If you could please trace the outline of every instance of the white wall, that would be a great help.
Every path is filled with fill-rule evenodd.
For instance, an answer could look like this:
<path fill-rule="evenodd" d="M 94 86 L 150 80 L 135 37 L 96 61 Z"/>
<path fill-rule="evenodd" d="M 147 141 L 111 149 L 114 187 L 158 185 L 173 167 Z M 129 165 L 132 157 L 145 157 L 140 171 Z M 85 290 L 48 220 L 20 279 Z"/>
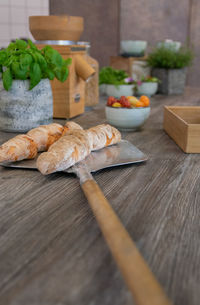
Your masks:
<path fill-rule="evenodd" d="M 34 40 L 29 30 L 28 17 L 32 15 L 49 15 L 49 0 L 0 0 L 0 47 L 6 47 L 10 43 L 11 39 L 22 38 L 30 38 Z"/>

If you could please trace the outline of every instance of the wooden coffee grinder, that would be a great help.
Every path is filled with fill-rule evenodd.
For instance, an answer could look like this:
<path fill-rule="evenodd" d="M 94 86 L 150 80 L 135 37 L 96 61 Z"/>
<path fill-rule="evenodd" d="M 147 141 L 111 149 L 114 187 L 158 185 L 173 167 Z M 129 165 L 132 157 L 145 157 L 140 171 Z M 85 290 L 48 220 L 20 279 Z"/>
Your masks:
<path fill-rule="evenodd" d="M 83 113 L 84 112 L 85 98 L 85 83 L 88 79 L 94 75 L 95 71 L 92 67 L 85 59 L 86 50 L 86 46 L 82 45 L 77 45 L 76 42 L 66 41 L 60 41 L 36 41 L 37 45 L 39 49 L 43 48 L 46 45 L 50 45 L 60 53 L 64 59 L 71 58 L 72 62 L 69 68 L 69 75 L 67 80 L 63 83 L 59 82 L 56 78 L 51 83 L 53 95 L 53 114 L 54 118 L 71 118 Z"/>

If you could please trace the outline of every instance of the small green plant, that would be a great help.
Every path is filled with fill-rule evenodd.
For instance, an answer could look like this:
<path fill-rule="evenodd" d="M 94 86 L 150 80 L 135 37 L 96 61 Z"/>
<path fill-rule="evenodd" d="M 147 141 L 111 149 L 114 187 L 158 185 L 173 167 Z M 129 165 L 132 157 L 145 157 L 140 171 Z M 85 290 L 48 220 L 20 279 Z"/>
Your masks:
<path fill-rule="evenodd" d="M 148 77 L 142 76 L 140 81 L 141 85 L 143 82 L 151 82 L 149 83 L 153 82 L 156 83 L 160 83 L 160 80 L 156 77 L 146 76 Z"/>
<path fill-rule="evenodd" d="M 71 58 L 64 60 L 60 54 L 56 50 L 49 46 L 45 46 L 43 49 L 39 50 L 34 43 L 30 40 L 26 41 L 17 39 L 15 42 L 10 43 L 8 47 L 5 49 L 0 50 L 0 72 L 2 72 L 3 85 L 6 90 L 10 89 L 12 85 L 12 81 L 16 79 L 23 80 L 30 79 L 30 85 L 29 90 L 33 89 L 40 81 L 41 79 L 46 78 L 53 80 L 55 76 L 59 81 L 63 82 L 67 79 L 69 72 L 68 67 L 71 63 Z"/>
<path fill-rule="evenodd" d="M 114 69 L 111 67 L 104 67 L 100 70 L 99 77 L 99 84 L 111 84 L 116 86 L 127 84 L 124 80 L 128 77 L 127 73 L 123 70 L 120 70 Z"/>
<path fill-rule="evenodd" d="M 171 48 L 166 48 L 162 46 L 158 48 L 157 48 L 151 53 L 148 56 L 147 61 L 148 65 L 155 68 L 174 69 L 180 69 L 190 65 L 192 62 L 193 58 L 193 54 L 191 50 L 184 48 L 182 48 L 178 51 L 176 51 Z"/>

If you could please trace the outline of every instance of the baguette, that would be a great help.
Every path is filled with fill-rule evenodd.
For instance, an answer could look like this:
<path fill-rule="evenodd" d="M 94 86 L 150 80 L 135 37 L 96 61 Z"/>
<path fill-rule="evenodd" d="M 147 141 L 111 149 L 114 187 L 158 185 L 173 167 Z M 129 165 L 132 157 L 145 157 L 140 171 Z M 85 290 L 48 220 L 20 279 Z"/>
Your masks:
<path fill-rule="evenodd" d="M 9 140 L 0 147 L 0 162 L 8 162 L 19 161 L 25 159 L 31 159 L 36 157 L 37 153 L 37 146 L 33 139 L 30 136 L 22 134 L 15 137 Z"/>
<path fill-rule="evenodd" d="M 62 125 L 55 123 L 47 125 L 42 125 L 29 131 L 27 134 L 29 136 L 33 139 L 36 144 L 38 152 L 47 150 L 50 146 L 52 144 L 61 137 L 63 133 L 63 129 L 64 129 Z"/>
<path fill-rule="evenodd" d="M 75 129 L 82 129 L 82 127 L 74 122 L 68 122 L 63 126 L 59 124 L 55 123 L 54 123 L 47 125 L 42 125 L 29 131 L 27 134 L 28 135 L 32 138 L 37 145 L 38 152 L 42 151 L 46 151 L 52 144 L 58 140 L 61 136 L 66 134 L 68 130 Z"/>
<path fill-rule="evenodd" d="M 63 128 L 63 132 L 62 135 L 64 135 L 70 130 L 83 130 L 83 128 L 78 124 L 72 121 L 70 121 L 66 123 Z"/>
<path fill-rule="evenodd" d="M 37 167 L 41 173 L 45 175 L 55 172 L 64 170 L 70 167 L 76 163 L 84 159 L 91 151 L 91 143 L 88 136 L 87 132 L 83 130 L 73 130 L 68 133 L 62 137 L 49 148 L 48 152 L 45 152 L 40 155 L 37 160 Z"/>
<path fill-rule="evenodd" d="M 113 127 L 107 124 L 103 124 L 86 130 L 72 130 L 62 137 L 49 148 L 48 152 L 43 153 L 38 157 L 37 162 L 37 167 L 40 172 L 45 175 L 58 171 L 64 170 L 70 167 L 76 163 L 82 160 L 89 155 L 92 150 L 97 150 L 109 145 L 115 144 L 121 140 L 121 135 L 119 131 Z"/>
<path fill-rule="evenodd" d="M 121 134 L 117 129 L 112 126 L 108 124 L 101 124 L 103 125 L 98 125 L 87 130 L 89 137 L 92 138 L 93 143 L 92 148 L 92 150 L 98 150 L 104 147 L 114 144 L 118 143 L 121 139 Z"/>
<path fill-rule="evenodd" d="M 0 148 L 0 162 L 10 162 L 19 161 L 25 159 L 31 159 L 36 157 L 38 151 L 45 151 L 56 141 L 62 136 L 66 134 L 69 130 L 74 129 L 82 129 L 81 126 L 73 122 L 67 122 L 64 126 L 55 123 L 47 125 L 42 125 L 38 127 L 31 130 L 26 134 L 19 135 L 9 140 L 3 144 Z"/>

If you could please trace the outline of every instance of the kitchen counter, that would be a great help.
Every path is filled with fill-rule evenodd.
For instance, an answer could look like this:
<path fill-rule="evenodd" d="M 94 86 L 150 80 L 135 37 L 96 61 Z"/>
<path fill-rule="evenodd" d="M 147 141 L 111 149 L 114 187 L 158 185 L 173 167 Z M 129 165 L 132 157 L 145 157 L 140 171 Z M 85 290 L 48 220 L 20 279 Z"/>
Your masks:
<path fill-rule="evenodd" d="M 0 168 L 0 305 L 132 305 L 131 296 L 126 287 L 109 251 L 87 202 L 80 188 L 78 179 L 71 175 L 63 173 L 56 173 L 49 176 L 42 176 L 39 172 L 32 170 L 10 169 Z M 142 131 L 127 133 L 123 133 L 123 138 L 130 141 L 149 156 L 147 163 L 103 170 L 96 173 L 94 177 L 135 242 L 157 278 L 175 305 L 198 305 L 200 298 L 200 198 L 200 154 L 185 154 L 168 136 L 163 130 L 163 105 L 200 105 L 200 89 L 187 88 L 184 96 L 157 96 L 152 100 L 150 117 Z M 85 128 L 105 122 L 104 107 L 106 98 L 102 96 L 100 105 L 74 120 Z M 15 134 L 0 132 L 1 144 Z M 55 121 L 64 123 L 64 119 Z"/>

